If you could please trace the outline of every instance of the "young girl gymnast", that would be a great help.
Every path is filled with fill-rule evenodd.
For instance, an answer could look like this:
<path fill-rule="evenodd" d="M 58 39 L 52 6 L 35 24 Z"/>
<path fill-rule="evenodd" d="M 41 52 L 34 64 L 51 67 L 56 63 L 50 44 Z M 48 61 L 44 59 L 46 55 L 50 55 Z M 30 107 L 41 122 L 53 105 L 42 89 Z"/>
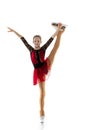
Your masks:
<path fill-rule="evenodd" d="M 9 29 L 8 32 L 14 32 L 22 41 L 27 48 L 29 50 L 32 63 L 34 67 L 33 78 L 33 85 L 34 85 L 38 84 L 40 89 L 40 119 L 42 124 L 44 121 L 45 114 L 44 110 L 44 106 L 45 90 L 45 85 L 46 77 L 52 66 L 54 59 L 56 53 L 58 49 L 60 44 L 61 36 L 63 33 L 65 29 L 62 23 L 59 23 L 57 24 L 52 25 L 58 28 L 56 30 L 55 32 L 49 39 L 41 48 L 40 46 L 42 41 L 41 40 L 41 36 L 39 35 L 35 35 L 33 38 L 34 48 L 27 42 L 25 38 L 13 29 L 9 27 L 7 28 Z M 56 36 L 56 40 L 54 45 L 50 53 L 47 58 L 45 58 L 45 54 L 46 50 L 51 43 Z"/>

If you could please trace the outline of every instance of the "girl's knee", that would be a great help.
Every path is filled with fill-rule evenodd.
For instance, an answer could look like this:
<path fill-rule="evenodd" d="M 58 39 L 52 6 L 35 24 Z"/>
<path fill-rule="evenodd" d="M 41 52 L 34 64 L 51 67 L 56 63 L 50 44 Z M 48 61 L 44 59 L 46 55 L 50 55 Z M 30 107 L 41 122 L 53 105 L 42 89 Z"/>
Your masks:
<path fill-rule="evenodd" d="M 45 95 L 45 89 L 41 89 L 41 97 L 44 97 Z"/>
<path fill-rule="evenodd" d="M 45 92 L 41 92 L 43 93 L 41 95 L 43 99 L 45 96 Z"/>

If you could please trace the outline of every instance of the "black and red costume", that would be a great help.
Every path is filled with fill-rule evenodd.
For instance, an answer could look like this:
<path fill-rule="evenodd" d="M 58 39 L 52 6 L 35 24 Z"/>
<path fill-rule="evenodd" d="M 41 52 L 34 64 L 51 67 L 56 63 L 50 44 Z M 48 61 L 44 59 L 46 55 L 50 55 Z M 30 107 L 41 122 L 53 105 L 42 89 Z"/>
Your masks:
<path fill-rule="evenodd" d="M 45 53 L 47 48 L 53 40 L 53 39 L 51 36 L 50 39 L 38 50 L 36 50 L 30 45 L 28 43 L 23 36 L 22 38 L 21 36 L 21 39 L 26 47 L 27 47 L 30 52 L 31 61 L 32 61 L 34 67 L 33 78 L 33 83 L 35 86 L 38 82 L 38 80 L 41 82 L 45 81 L 46 77 L 46 76 L 48 73 L 50 69 L 50 65 L 48 63 L 49 59 L 47 57 L 45 60 Z"/>

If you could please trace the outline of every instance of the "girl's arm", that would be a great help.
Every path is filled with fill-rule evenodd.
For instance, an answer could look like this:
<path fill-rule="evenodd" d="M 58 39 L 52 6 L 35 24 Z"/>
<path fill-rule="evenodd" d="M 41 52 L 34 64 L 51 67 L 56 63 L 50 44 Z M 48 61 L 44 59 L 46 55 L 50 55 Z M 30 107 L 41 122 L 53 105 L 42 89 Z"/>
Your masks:
<path fill-rule="evenodd" d="M 13 29 L 9 27 L 7 28 L 9 29 L 8 32 L 13 32 L 21 39 L 24 44 L 28 49 L 30 51 L 34 48 L 30 45 L 28 43 L 24 37 Z"/>
<path fill-rule="evenodd" d="M 23 36 L 19 34 L 19 33 L 12 29 L 13 28 L 8 27 L 9 31 L 8 29 L 8 32 L 13 32 L 20 38 L 24 37 Z"/>
<path fill-rule="evenodd" d="M 53 39 L 55 36 L 59 36 L 57 35 L 61 33 L 62 35 L 62 32 L 66 29 L 61 27 L 63 27 L 62 24 L 63 23 L 58 23 L 58 26 L 56 32 L 52 35 Z"/>
<path fill-rule="evenodd" d="M 55 38 L 51 37 L 50 37 L 48 41 L 41 47 L 42 49 L 46 50 L 53 40 Z"/>
<path fill-rule="evenodd" d="M 59 28 L 57 28 L 57 29 L 53 35 L 50 37 L 55 38 L 55 35 L 56 37 L 59 31 Z"/>
<path fill-rule="evenodd" d="M 58 23 L 58 27 L 54 34 L 50 37 L 50 39 L 41 47 L 44 48 L 46 51 L 47 48 L 51 43 L 56 36 L 58 37 L 58 35 L 64 30 L 61 31 L 62 24 L 60 23 Z"/>

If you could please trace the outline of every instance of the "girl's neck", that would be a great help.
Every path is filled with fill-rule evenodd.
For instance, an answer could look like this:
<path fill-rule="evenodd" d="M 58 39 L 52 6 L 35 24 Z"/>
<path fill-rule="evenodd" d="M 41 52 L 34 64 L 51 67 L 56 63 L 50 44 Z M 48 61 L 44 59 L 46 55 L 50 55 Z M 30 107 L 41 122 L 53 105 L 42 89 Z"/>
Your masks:
<path fill-rule="evenodd" d="M 40 48 L 40 46 L 36 47 L 35 46 L 35 50 L 39 50 Z"/>

